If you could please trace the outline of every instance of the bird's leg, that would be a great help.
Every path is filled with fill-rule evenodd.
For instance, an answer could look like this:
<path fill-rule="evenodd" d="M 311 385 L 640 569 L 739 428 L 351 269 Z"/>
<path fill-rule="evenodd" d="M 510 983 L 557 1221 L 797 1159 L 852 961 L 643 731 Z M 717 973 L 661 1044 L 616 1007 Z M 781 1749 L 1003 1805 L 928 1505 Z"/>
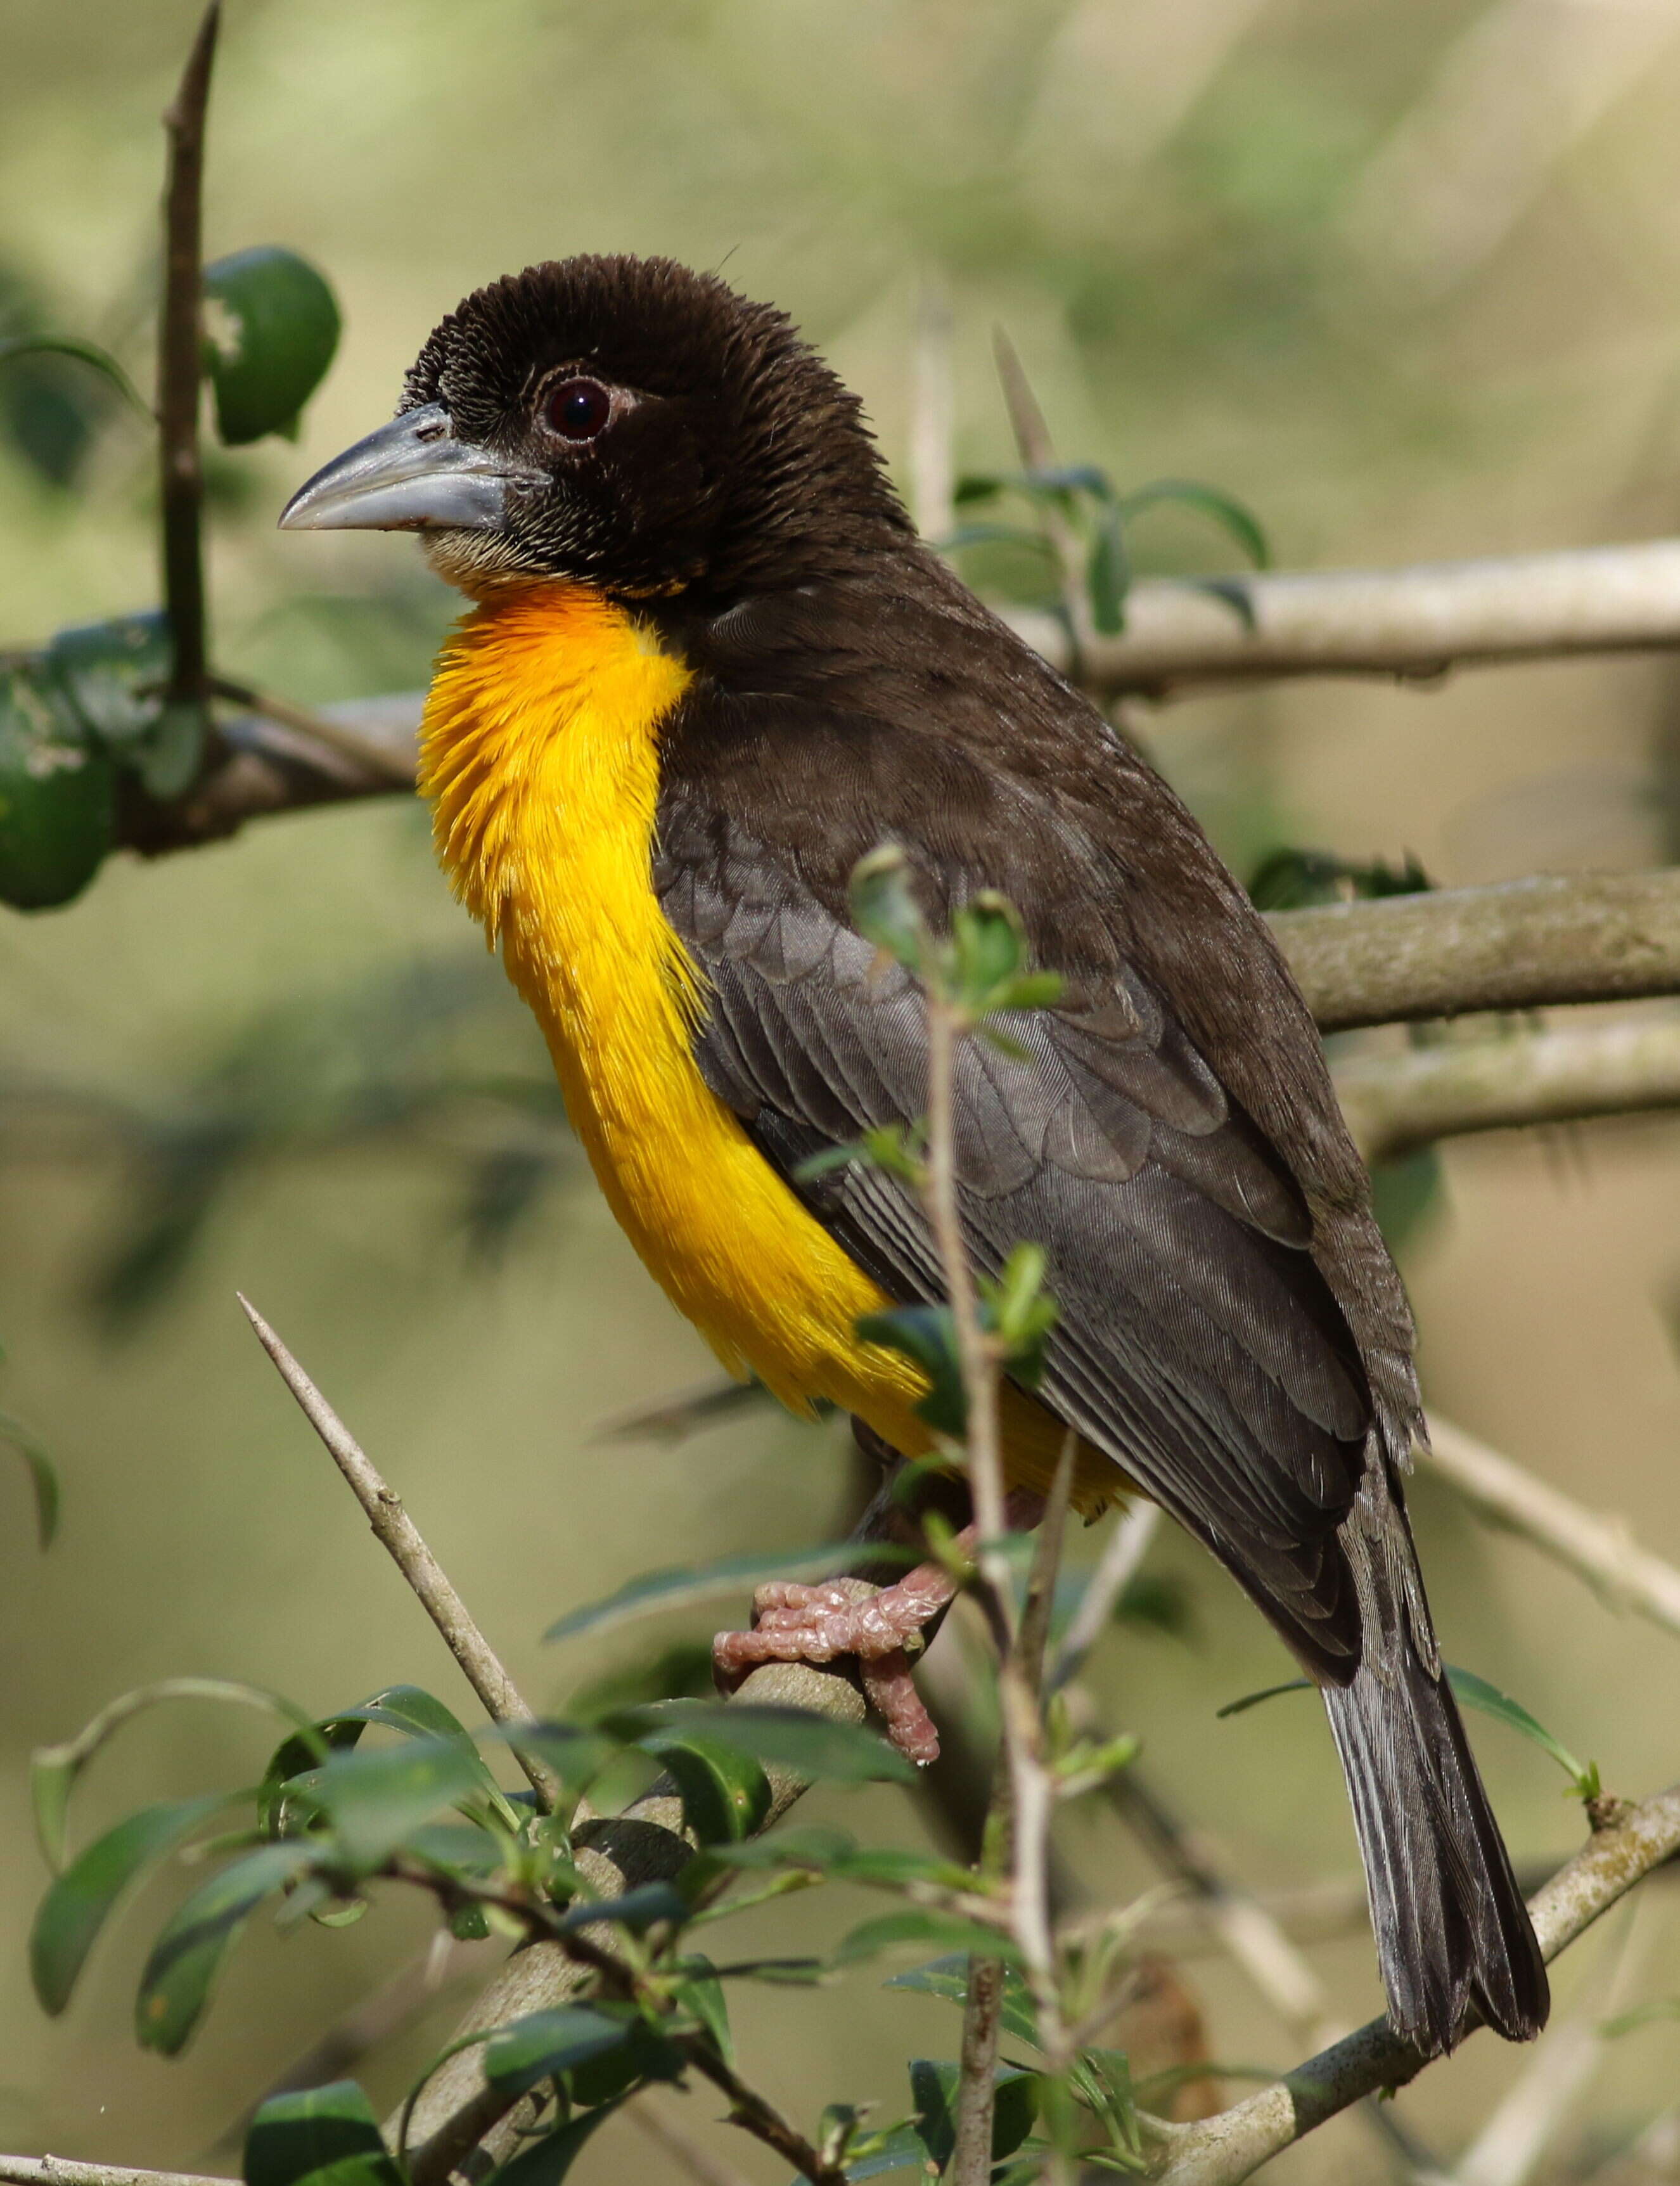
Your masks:
<path fill-rule="evenodd" d="M 816 1583 L 770 1582 L 755 1592 L 752 1629 L 718 1634 L 714 1641 L 714 1664 L 720 1685 L 729 1690 L 752 1668 L 770 1661 L 826 1662 L 843 1656 L 856 1656 L 866 1696 L 882 1715 L 893 1744 L 911 1760 L 924 1764 L 938 1758 L 938 1741 L 933 1724 L 915 1690 L 910 1667 L 910 1645 L 920 1648 L 929 1627 L 936 1623 L 959 1591 L 959 1583 L 943 1563 L 929 1561 L 913 1568 L 894 1583 L 876 1589 L 860 1580 L 842 1578 Z M 1011 1527 L 1031 1527 L 1043 1513 L 1042 1498 L 1025 1490 L 1011 1492 L 1006 1508 Z M 971 1554 L 978 1535 L 972 1522 L 957 1532 L 955 1546 Z"/>

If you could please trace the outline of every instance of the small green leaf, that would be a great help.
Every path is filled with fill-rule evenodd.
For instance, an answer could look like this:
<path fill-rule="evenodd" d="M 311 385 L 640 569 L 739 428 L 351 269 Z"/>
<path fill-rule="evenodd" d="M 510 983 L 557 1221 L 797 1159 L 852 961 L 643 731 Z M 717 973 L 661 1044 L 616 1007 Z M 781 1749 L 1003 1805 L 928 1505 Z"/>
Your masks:
<path fill-rule="evenodd" d="M 55 1469 L 32 1432 L 12 1415 L 0 1412 L 0 1440 L 11 1447 L 29 1473 L 35 1501 L 38 1545 L 43 1551 L 51 1546 L 58 1528 L 60 1503 L 59 1483 Z"/>
<path fill-rule="evenodd" d="M 912 1908 L 864 1921 L 848 1933 L 832 1957 L 835 1965 L 846 1965 L 868 1959 L 884 1951 L 909 1944 L 944 1946 L 948 1949 L 1000 1959 L 1009 1965 L 1018 1961 L 1019 1951 L 1012 1938 L 974 1920 L 928 1908 Z"/>
<path fill-rule="evenodd" d="M 1111 506 L 1101 510 L 1087 559 L 1086 581 L 1094 625 L 1099 633 L 1117 636 L 1124 629 L 1126 602 L 1132 578 L 1118 508 Z"/>
<path fill-rule="evenodd" d="M 584 2061 L 623 2046 L 630 2037 L 634 2022 L 587 2006 L 559 2006 L 512 2021 L 493 2034 L 484 2051 L 485 2077 L 504 2094 L 517 2096 Z"/>
<path fill-rule="evenodd" d="M 734 2065 L 734 2050 L 725 1995 L 717 1968 L 708 1958 L 695 1953 L 676 1961 L 676 1970 L 683 1977 L 672 1991 L 675 1999 L 693 2016 L 725 2064 Z"/>
<path fill-rule="evenodd" d="M 225 444 L 238 446 L 277 432 L 294 438 L 300 413 L 330 366 L 340 336 L 340 318 L 332 291 L 321 274 L 302 257 L 283 249 L 265 245 L 220 259 L 204 269 L 207 373 L 214 389 L 218 431 Z"/>
<path fill-rule="evenodd" d="M 768 1815 L 772 1802 L 771 1787 L 756 1757 L 692 1732 L 675 1730 L 667 1735 L 656 1731 L 638 1740 L 641 1749 L 659 1757 L 680 1791 L 685 1821 L 703 1846 L 739 1841 L 753 1835 Z"/>
<path fill-rule="evenodd" d="M 680 1925 L 688 1919 L 691 1909 L 684 1897 L 669 1882 L 657 1881 L 640 1885 L 611 1899 L 579 1901 L 572 1906 L 558 1924 L 561 1932 L 569 1933 L 599 1924 L 621 1925 L 634 1933 L 642 1933 L 657 1924 L 667 1922 Z"/>
<path fill-rule="evenodd" d="M 737 1702 L 679 1701 L 628 1711 L 609 1721 L 633 1742 L 642 1743 L 649 1735 L 694 1736 L 808 1778 L 843 1782 L 914 1780 L 914 1766 L 872 1732 L 801 1708 Z"/>
<path fill-rule="evenodd" d="M 142 2046 L 170 2056 L 179 2054 L 199 2024 L 231 1952 L 249 1917 L 265 1900 L 281 1892 L 317 1861 L 320 1848 L 312 1843 L 295 1840 L 265 1846 L 216 1874 L 183 1903 L 160 1935 L 143 1971 L 136 2008 L 136 2033 Z"/>
<path fill-rule="evenodd" d="M 883 1986 L 931 1993 L 964 2009 L 967 2001 L 970 1959 L 965 1952 L 946 1956 L 891 1977 Z M 1039 2046 L 1036 2011 L 1027 1984 L 1018 1970 L 1010 1967 L 1005 1972 L 1000 2022 L 1005 2032 L 1034 2047 Z"/>
<path fill-rule="evenodd" d="M 202 766 L 206 731 L 204 712 L 196 702 L 166 701 L 159 711 L 156 725 L 140 748 L 137 763 L 140 779 L 148 795 L 162 803 L 182 797 L 195 781 Z"/>
<path fill-rule="evenodd" d="M 1572 1780 L 1583 1796 L 1596 1796 L 1598 1782 L 1595 1764 L 1584 1765 L 1524 1707 L 1475 1673 L 1448 1664 L 1442 1667 L 1448 1684 L 1461 1706 L 1491 1717 L 1521 1734 L 1551 1756 Z M 1220 1718 L 1234 1716 L 1280 1694 L 1314 1689 L 1308 1679 L 1292 1680 L 1242 1696 L 1216 1711 Z"/>
<path fill-rule="evenodd" d="M 823 1873 L 854 1850 L 854 1840 L 844 1830 L 816 1823 L 785 1825 L 744 1843 L 710 1847 L 708 1856 L 709 1861 L 746 1869 L 768 1868 L 785 1864 L 805 1867 Z"/>
<path fill-rule="evenodd" d="M 924 1370 L 930 1387 L 915 1406 L 916 1412 L 938 1432 L 959 1439 L 966 1429 L 966 1394 L 957 1353 L 954 1320 L 948 1307 L 920 1305 L 893 1308 L 860 1317 L 855 1328 L 860 1339 L 899 1353 Z"/>
<path fill-rule="evenodd" d="M 246 2137 L 243 2167 L 246 2186 L 302 2186 L 310 2180 L 332 2186 L 400 2186 L 402 2173 L 384 2147 L 378 2121 L 363 2092 L 355 2082 L 345 2081 L 312 2089 L 287 2093 L 268 2099 L 256 2112 Z"/>
<path fill-rule="evenodd" d="M 171 672 L 173 653 L 167 616 L 156 611 L 64 629 L 54 634 L 45 655 L 48 665 L 81 717 L 97 735 L 115 746 L 129 746 L 154 730 L 159 720 L 161 692 Z"/>
<path fill-rule="evenodd" d="M 999 992 L 1008 985 L 1021 969 L 1027 944 L 1019 914 L 1003 895 L 985 889 L 953 912 L 952 935 L 956 974 L 955 999 L 974 1016 L 984 1015 L 995 1006 Z"/>
<path fill-rule="evenodd" d="M 695 1606 L 708 1600 L 737 1594 L 766 1579 L 812 1580 L 833 1576 L 858 1558 L 856 1541 L 832 1543 L 806 1550 L 763 1552 L 725 1557 L 703 1565 L 666 1568 L 634 1578 L 611 1594 L 566 1614 L 549 1627 L 542 1637 L 548 1642 L 574 1638 L 586 1632 L 600 1634 L 644 1615 Z"/>
<path fill-rule="evenodd" d="M 966 474 L 957 478 L 953 492 L 953 504 L 959 508 L 996 497 L 1004 490 L 1007 481 L 998 474 Z"/>
<path fill-rule="evenodd" d="M 960 2067 L 956 2063 L 920 2059 L 910 2061 L 910 2087 L 916 2106 L 916 2129 L 929 2160 L 944 2171 L 954 2150 Z M 1037 2108 L 1040 2076 L 1016 2065 L 1001 2065 L 996 2070 L 992 2151 L 994 2162 L 1012 2154 L 1031 2129 Z"/>
<path fill-rule="evenodd" d="M 211 1795 L 155 1805 L 130 1815 L 87 1847 L 50 1886 L 36 1913 L 30 1941 L 31 1972 L 36 1993 L 44 2010 L 55 2016 L 66 2007 L 89 1953 L 120 1897 L 148 1871 L 160 1864 L 208 1819 L 230 1803 L 222 1795 Z"/>
<path fill-rule="evenodd" d="M 1061 496 L 1084 494 L 1104 504 L 1114 500 L 1113 485 L 1104 470 L 1094 465 L 1037 466 L 1024 473 L 1020 482 L 1022 489 L 1032 493 Z"/>
<path fill-rule="evenodd" d="M 180 1700 L 208 1700 L 255 1707 L 306 1729 L 310 1718 L 284 1698 L 244 1683 L 194 1677 L 164 1679 L 124 1694 L 99 1712 L 75 1738 L 62 1744 L 37 1749 L 31 1757 L 31 1791 L 37 1832 L 48 1864 L 56 1869 L 64 1865 L 68 1804 L 76 1778 L 116 1730 L 134 1716 L 158 1704 Z"/>
<path fill-rule="evenodd" d="M 513 2158 L 490 2174 L 484 2186 L 560 2186 L 593 2133 L 620 2106 L 621 2097 L 579 2116 L 540 2139 L 527 2143 Z"/>
<path fill-rule="evenodd" d="M 0 340 L 0 363 L 16 356 L 42 354 L 56 354 L 75 358 L 95 370 L 148 421 L 154 413 L 121 366 L 109 352 L 91 341 L 70 335 L 19 335 Z"/>
<path fill-rule="evenodd" d="M 365 1872 L 377 1867 L 438 1812 L 481 1790 L 485 1773 L 482 1761 L 466 1738 L 423 1738 L 374 1751 L 335 1753 L 311 1780 L 310 1795 L 330 1821 L 344 1858 L 354 1869 Z"/>
<path fill-rule="evenodd" d="M 906 855 L 900 846 L 888 844 L 869 854 L 854 867 L 850 883 L 850 906 L 854 926 L 862 936 L 907 968 L 916 970 L 924 963 L 928 946 L 927 932 L 910 884 L 910 870 Z"/>
<path fill-rule="evenodd" d="M 1208 517 L 1236 542 L 1252 564 L 1259 569 L 1270 566 L 1269 544 L 1258 521 L 1243 504 L 1220 490 L 1194 480 L 1168 479 L 1152 482 L 1123 496 L 1121 507 L 1128 516 L 1154 506 L 1173 503 L 1190 507 Z"/>

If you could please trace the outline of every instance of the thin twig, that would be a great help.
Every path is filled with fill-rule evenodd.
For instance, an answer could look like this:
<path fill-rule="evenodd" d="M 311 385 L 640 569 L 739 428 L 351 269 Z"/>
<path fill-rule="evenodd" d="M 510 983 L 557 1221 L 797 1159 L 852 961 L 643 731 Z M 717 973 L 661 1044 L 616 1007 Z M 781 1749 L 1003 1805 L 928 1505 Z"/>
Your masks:
<path fill-rule="evenodd" d="M 1680 1570 L 1635 1544 L 1625 1519 L 1589 1511 L 1456 1425 L 1432 1413 L 1430 1447 L 1419 1446 L 1414 1454 L 1419 1466 L 1450 1484 L 1482 1519 L 1526 1539 L 1585 1580 L 1610 1606 L 1638 1613 L 1675 1636 L 1680 1636 Z"/>
<path fill-rule="evenodd" d="M 967 1964 L 966 1988 L 960 2048 L 958 2103 L 949 2176 L 952 2186 L 986 2186 L 991 2177 L 996 2080 L 1005 1970 L 1000 1959 L 971 1955 Z"/>
<path fill-rule="evenodd" d="M 692 2037 L 682 2045 L 691 2065 L 724 2094 L 730 2104 L 730 2120 L 776 2152 L 815 2186 L 846 2186 L 846 2172 L 839 2166 L 825 2161 L 818 2150 L 764 2096 L 747 2084 L 706 2041 Z"/>
<path fill-rule="evenodd" d="M 250 1302 L 239 1293 L 239 1302 L 266 1351 L 362 1506 L 376 1536 L 392 1558 L 431 1618 L 489 1714 L 499 1723 L 531 1722 L 533 1714 L 402 1505 L 292 1354 Z M 562 1782 L 542 1762 L 515 1748 L 516 1757 L 546 1808 L 553 1810 L 563 1796 Z"/>
<path fill-rule="evenodd" d="M 164 591 L 172 644 L 172 667 L 167 694 L 171 700 L 202 707 L 205 696 L 206 618 L 201 524 L 203 485 L 199 446 L 199 418 L 202 373 L 202 202 L 206 108 L 220 18 L 219 0 L 211 0 L 201 23 L 174 100 L 164 118 L 168 143 L 168 172 L 165 201 L 165 259 L 160 337 L 157 410 L 160 425 Z"/>
<path fill-rule="evenodd" d="M 1052 651 L 1072 679 L 1088 688 L 1093 687 L 1088 670 L 1095 635 L 1084 579 L 1084 550 L 1074 524 L 1054 498 L 1045 497 L 1039 510 L 1039 523 L 1056 560 L 1062 619 L 1041 618 L 1057 635 L 1039 650 Z M 1050 470 L 1056 462 L 1056 451 L 1047 423 L 1016 350 L 1003 327 L 994 328 L 994 361 L 1022 468 L 1028 474 Z"/>
<path fill-rule="evenodd" d="M 410 757 L 372 737 L 361 734 L 354 727 L 244 684 L 212 675 L 205 685 L 211 695 L 243 707 L 311 738 L 339 756 L 388 781 L 393 788 L 415 788 L 415 767 Z"/>
<path fill-rule="evenodd" d="M 1139 1498 L 1126 1509 L 1114 1529 L 1070 1619 L 1046 1680 L 1048 1691 L 1059 1691 L 1078 1675 L 1093 1646 L 1108 1624 L 1117 1605 L 1139 1569 L 1157 1532 L 1161 1516 L 1159 1506 Z"/>
<path fill-rule="evenodd" d="M 1408 2084 L 1426 2066 L 1427 2061 L 1394 2032 L 1386 2018 L 1373 2021 L 1303 2063 L 1282 2079 L 1212 2118 L 1188 2127 L 1156 2126 L 1159 2150 L 1152 2174 L 1162 2186 L 1237 2186 L 1269 2160 L 1367 2094 Z M 1543 1888 L 1530 1907 L 1543 1957 L 1550 1962 L 1655 1867 L 1680 1851 L 1680 1785 L 1624 1811 L 1618 1819 L 1594 1833 L 1585 1848 Z"/>

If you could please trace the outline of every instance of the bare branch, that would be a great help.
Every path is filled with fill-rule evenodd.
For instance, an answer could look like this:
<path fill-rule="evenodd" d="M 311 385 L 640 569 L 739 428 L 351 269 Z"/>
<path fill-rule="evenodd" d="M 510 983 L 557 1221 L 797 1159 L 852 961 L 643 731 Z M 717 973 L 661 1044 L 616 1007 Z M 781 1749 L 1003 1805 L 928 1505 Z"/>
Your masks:
<path fill-rule="evenodd" d="M 1414 1455 L 1420 1468 L 1450 1483 L 1487 1522 L 1520 1534 L 1582 1578 L 1611 1606 L 1631 1611 L 1680 1637 L 1680 1570 L 1637 1544 L 1624 1519 L 1587 1509 L 1448 1420 L 1431 1414 L 1430 1448 L 1418 1446 Z"/>
<path fill-rule="evenodd" d="M 247 1298 L 238 1298 L 259 1340 L 362 1506 L 372 1529 L 424 1607 L 489 1714 L 498 1723 L 530 1722 L 534 1716 L 404 1507 L 286 1346 Z M 546 1807 L 552 1810 L 563 1795 L 560 1780 L 544 1763 L 515 1749 L 519 1763 Z"/>
<path fill-rule="evenodd" d="M 218 2176 L 154 2171 L 124 2166 L 111 2166 L 71 2161 L 47 2155 L 38 2157 L 0 2155 L 0 2182 L 4 2186 L 238 2186 L 238 2183 Z"/>
<path fill-rule="evenodd" d="M 1556 1005 L 1635 999 L 1680 992 L 1680 871 L 1663 869 L 1643 873 L 1532 878 L 1509 883 L 1275 913 L 1268 921 L 1322 1031 L 1489 1011 L 1519 1011 Z"/>
<path fill-rule="evenodd" d="M 1593 1026 L 1413 1049 L 1402 1055 L 1354 1058 L 1336 1070 L 1336 1089 L 1352 1130 L 1368 1163 L 1393 1159 L 1443 1137 L 1680 1107 L 1680 1017 L 1659 1022 Z"/>
<path fill-rule="evenodd" d="M 1128 591 L 1124 631 L 1081 643 L 1081 682 L 1095 695 L 1171 697 L 1221 683 L 1330 675 L 1367 675 L 1430 680 L 1456 668 L 1592 654 L 1666 649 L 1680 643 L 1680 541 L 1658 541 L 1369 571 L 1293 572 L 1235 576 L 1223 581 L 1246 603 L 1247 616 L 1207 592 L 1170 580 L 1142 580 Z M 1067 638 L 1052 616 L 1015 611 L 1006 618 L 1034 647 L 1065 670 L 1069 664 Z"/>
<path fill-rule="evenodd" d="M 206 632 L 201 524 L 203 485 L 198 432 L 202 373 L 201 238 L 205 115 L 220 17 L 219 0 L 212 0 L 202 20 L 176 96 L 164 119 L 168 143 L 168 169 L 165 203 L 165 262 L 160 332 L 158 400 L 165 602 L 169 618 L 173 654 L 169 697 L 201 706 L 205 697 Z"/>
<path fill-rule="evenodd" d="M 1153 2175 L 1162 2186 L 1236 2186 L 1275 2155 L 1368 2094 L 1410 2083 L 1427 2062 L 1396 2035 L 1386 2019 L 1375 2020 L 1302 2064 L 1289 2075 L 1213 2118 L 1186 2127 L 1156 2127 L 1160 2138 Z M 1680 1850 L 1680 1785 L 1624 1812 L 1618 1820 L 1595 1833 L 1583 1850 L 1543 1888 L 1530 1907 L 1543 1956 L 1550 1962 L 1652 1869 Z"/>
<path fill-rule="evenodd" d="M 1159 1506 L 1139 1498 L 1126 1509 L 1114 1529 L 1068 1623 L 1048 1677 L 1048 1690 L 1057 1691 L 1077 1676 L 1095 1643 L 1106 1628 L 1121 1596 L 1139 1569 L 1157 1531 L 1161 1515 Z"/>
<path fill-rule="evenodd" d="M 334 715 L 296 706 L 288 701 L 220 676 L 211 676 L 208 687 L 213 695 L 250 709 L 261 720 L 287 726 L 353 765 L 380 779 L 391 789 L 415 788 L 415 758 L 408 740 L 395 748 L 375 735 L 368 735 Z"/>

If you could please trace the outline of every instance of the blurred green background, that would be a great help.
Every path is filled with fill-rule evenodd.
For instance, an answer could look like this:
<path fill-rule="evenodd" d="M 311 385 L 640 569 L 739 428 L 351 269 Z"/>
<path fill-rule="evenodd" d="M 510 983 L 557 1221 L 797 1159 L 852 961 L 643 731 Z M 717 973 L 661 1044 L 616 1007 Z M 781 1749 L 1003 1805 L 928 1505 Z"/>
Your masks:
<path fill-rule="evenodd" d="M 274 513 L 300 477 L 386 414 L 424 334 L 466 289 L 533 260 L 585 249 L 669 252 L 786 305 L 859 389 L 904 476 L 922 299 L 949 305 L 960 467 L 1010 466 L 990 334 L 1008 328 L 1067 457 L 1214 480 L 1257 510 L 1290 565 L 1443 558 L 1660 533 L 1680 510 L 1680 25 L 1672 6 L 1500 0 L 230 0 L 211 118 L 206 252 L 276 241 L 314 257 L 337 287 L 347 334 L 301 441 L 213 459 L 211 573 L 220 662 L 300 702 L 417 686 L 455 603 L 398 539 L 275 535 Z M 422 814 L 395 803 L 282 821 L 149 868 L 119 860 L 70 911 L 0 923 L 0 1402 L 35 1424 L 64 1473 L 63 1538 L 36 1555 L 20 1475 L 0 1480 L 0 2134 L 7 2146 L 192 2167 L 274 2071 L 415 1948 L 419 1909 L 393 1903 L 349 1932 L 248 1940 L 203 2038 L 178 2064 L 140 2056 L 127 2025 L 145 1919 L 109 1939 L 67 2020 L 48 2024 L 29 1995 L 22 1945 L 43 1875 L 27 1816 L 26 1757 L 128 1684 L 186 1671 L 255 1679 L 322 1711 L 401 1677 L 453 1691 L 453 1673 L 244 1326 L 236 1284 L 277 1323 L 396 1484 L 529 1694 L 554 1702 L 625 1650 L 540 1651 L 547 1621 L 641 1567 L 825 1536 L 845 1489 L 843 1439 L 759 1411 L 681 1445 L 602 1443 L 596 1424 L 707 1373 L 707 1356 L 641 1274 L 555 1125 L 541 1088 L 540 1045 L 432 870 Z M 1476 674 L 1424 692 L 1344 682 L 1177 703 L 1142 727 L 1241 871 L 1280 841 L 1422 862 L 1442 883 L 1660 861 L 1680 839 L 1680 680 L 1660 661 Z M 1434 1404 L 1680 1558 L 1680 1140 L 1660 1119 L 1453 1146 L 1443 1198 L 1406 1247 Z M 195 21 L 192 0 L 0 0 L 0 320 L 95 334 L 147 378 L 163 109 Z M 1151 1771 L 1256 1884 L 1350 1873 L 1352 1839 L 1323 1724 L 1299 1701 L 1219 1725 L 1217 1705 L 1285 1671 L 1280 1651 L 1212 1567 L 1176 1539 L 1155 1552 L 1191 1589 L 1192 1637 L 1117 1636 L 1095 1672 L 1115 1724 L 1141 1733 Z M 1490 1539 L 1426 1484 L 1414 1499 L 1448 1652 L 1510 1690 L 1628 1794 L 1674 1774 L 1680 1657 L 1518 1544 Z M 0 645 L 155 600 L 149 444 L 67 364 L 0 382 Z M 831 2097 L 900 2101 L 904 2055 L 955 2049 L 948 2011 L 858 1975 L 837 1990 L 744 1993 L 738 2026 L 750 2069 L 808 2120 Z M 184 1709 L 145 1720 L 87 1785 L 81 1824 L 259 1764 L 259 1728 Z M 1680 2028 L 1671 2020 L 1614 2043 L 1546 2161 L 1565 2176 L 1644 2123 L 1680 2082 Z M 1621 1953 L 1626 2001 L 1671 1991 L 1677 1930 L 1664 1890 L 1569 1959 L 1560 2009 L 1598 2014 Z M 1563 1855 L 1579 1830 L 1548 1762 L 1486 1724 L 1475 1735 L 1519 1858 Z M 1403 2099 L 1400 2113 L 1440 2151 L 1464 2141 L 1524 2061 L 1482 2042 Z M 1226 1965 L 1193 1965 L 1217 2057 L 1279 2065 L 1296 2050 Z M 1067 1848 L 1097 1895 L 1119 1902 L 1155 1877 L 1112 1822 L 1073 1820 Z M 1375 2144 L 1344 2121 L 1276 2168 L 1301 2181 L 1379 2175 Z M 1316 1954 L 1350 2022 L 1378 2004 L 1369 1944 L 1357 1936 Z M 806 1948 L 848 1917 L 837 1897 L 753 1916 L 753 1940 Z M 580 2179 L 675 2177 L 627 2126 L 602 2135 Z M 1138 542 L 1156 568 L 1217 567 L 1193 521 L 1163 514 Z M 449 2023 L 449 2003 L 367 2071 L 384 2098 Z M 915 1829 L 896 1795 L 825 1796 L 860 1831 Z"/>

